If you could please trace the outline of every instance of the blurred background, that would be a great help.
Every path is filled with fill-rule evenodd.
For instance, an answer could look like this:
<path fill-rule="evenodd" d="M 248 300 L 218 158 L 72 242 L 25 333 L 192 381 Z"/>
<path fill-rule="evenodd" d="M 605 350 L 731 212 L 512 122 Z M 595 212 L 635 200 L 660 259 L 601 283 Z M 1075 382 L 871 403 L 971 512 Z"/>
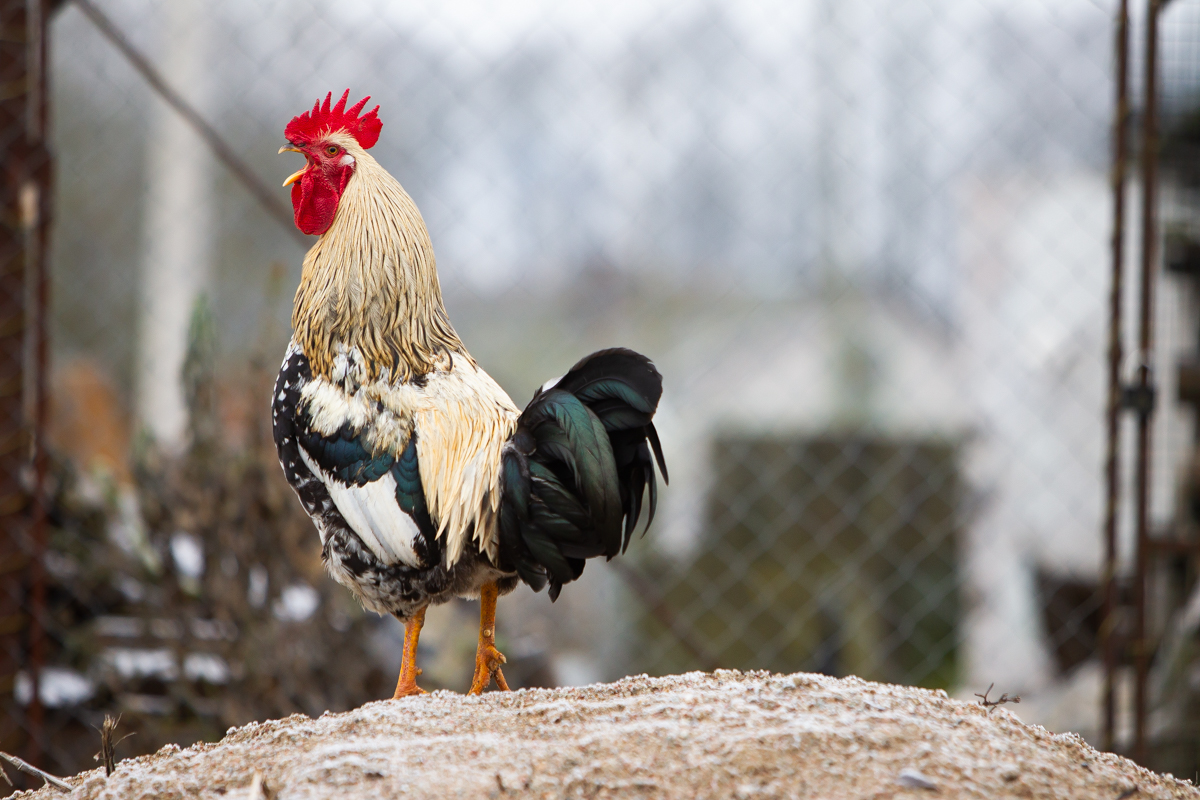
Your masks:
<path fill-rule="evenodd" d="M 0 292 L 17 311 L 0 321 L 0 351 L 10 339 L 7 422 L 44 435 L 0 442 L 21 463 L 5 475 L 34 501 L 6 507 L 0 561 L 0 748 L 63 775 L 94 767 L 102 717 L 120 714 L 118 758 L 220 737 L 229 726 L 299 712 L 316 716 L 389 696 L 400 661 L 403 626 L 364 612 L 322 572 L 317 535 L 282 477 L 267 428 L 270 387 L 290 334 L 291 301 L 309 239 L 293 229 L 284 179 L 299 163 L 277 153 L 285 123 L 330 91 L 372 96 L 385 127 L 373 154 L 413 195 L 431 231 L 449 312 L 468 348 L 519 404 L 590 350 L 621 344 L 651 355 L 666 378 L 658 424 L 671 474 L 653 530 L 617 562 L 592 564 L 555 604 L 523 588 L 500 604 L 498 637 L 513 687 L 568 685 L 716 667 L 820 672 L 974 693 L 1021 695 L 1018 717 L 1130 753 L 1141 729 L 1143 762 L 1185 777 L 1200 769 L 1200 594 L 1196 593 L 1200 476 L 1193 408 L 1200 399 L 1200 195 L 1200 0 L 1155 2 L 1158 53 L 1147 52 L 1147 1 L 1129 2 L 1129 169 L 1113 172 L 1119 0 L 606 0 L 602 2 L 69 0 L 52 4 L 6 0 L 3 104 L 42 98 L 3 117 L 6 150 L 34 176 L 5 190 L 9 242 Z M 423 686 L 463 691 L 469 683 L 478 607 L 465 601 L 431 610 L 422 643 Z M 1157 58 L 1162 160 L 1151 192 L 1159 217 L 1143 229 L 1142 130 L 1147 56 Z M 1120 415 L 1113 561 L 1106 561 L 1106 403 L 1123 396 L 1132 412 Z M 1109 392 L 1111 310 L 1123 315 L 1121 385 L 1144 375 L 1155 392 Z M 1138 354 L 1139 276 L 1151 242 L 1151 359 Z M 1123 191 L 1123 300 L 1111 305 L 1115 186 Z M 1147 428 L 1144 536 L 1166 543 L 1149 554 L 1138 538 L 1138 420 Z"/>

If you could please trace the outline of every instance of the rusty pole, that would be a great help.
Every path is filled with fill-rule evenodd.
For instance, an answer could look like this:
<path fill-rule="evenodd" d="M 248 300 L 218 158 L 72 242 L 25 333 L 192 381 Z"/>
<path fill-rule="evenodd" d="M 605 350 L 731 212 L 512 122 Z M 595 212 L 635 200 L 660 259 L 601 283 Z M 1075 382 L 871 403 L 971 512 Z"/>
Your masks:
<path fill-rule="evenodd" d="M 16 750 L 22 739 L 28 736 L 31 760 L 40 757 L 41 713 L 37 680 L 45 643 L 42 630 L 45 585 L 41 567 L 45 536 L 44 514 L 31 525 L 28 513 L 30 489 L 36 496 L 45 467 L 27 472 L 31 454 L 30 426 L 45 421 L 45 391 L 31 390 L 30 373 L 34 361 L 45 355 L 44 315 L 27 313 L 27 300 L 44 301 L 46 294 L 44 262 L 47 238 L 50 161 L 46 147 L 46 0 L 0 0 L 0 281 L 0 710 L 0 746 Z M 28 710 L 20 712 L 15 695 L 17 670 L 22 670 L 34 683 Z"/>
<path fill-rule="evenodd" d="M 48 513 L 46 492 L 47 458 L 46 439 L 49 406 L 48 387 L 48 309 L 49 279 L 48 250 L 51 215 L 52 162 L 48 148 L 48 30 L 49 0 L 29 0 L 30 81 L 28 121 L 29 136 L 36 144 L 37 159 L 30 167 L 32 185 L 36 188 L 36 196 L 24 219 L 27 259 L 26 278 L 33 292 L 27 292 L 26 301 L 32 300 L 34 306 L 26 316 L 26 333 L 30 346 L 24 371 L 24 382 L 32 388 L 31 407 L 27 411 L 27 423 L 32 426 L 32 463 L 33 471 L 31 532 L 29 661 L 36 691 L 38 673 L 45 660 L 46 584 L 43 566 L 47 540 Z M 41 696 L 35 691 L 30 707 L 30 761 L 35 764 L 41 761 L 44 748 Z"/>
<path fill-rule="evenodd" d="M 1117 520 L 1119 497 L 1119 440 L 1122 403 L 1121 369 L 1122 365 L 1122 323 L 1125 193 L 1127 165 L 1129 107 L 1128 96 L 1128 66 L 1129 32 L 1128 0 L 1121 0 L 1117 14 L 1115 47 L 1116 93 L 1113 138 L 1113 163 L 1111 176 L 1113 199 L 1109 344 L 1108 349 L 1109 384 L 1106 414 L 1107 433 L 1105 471 L 1106 499 L 1103 530 L 1105 551 L 1103 578 L 1103 618 L 1100 634 L 1104 668 L 1102 750 L 1113 751 L 1115 744 L 1115 713 L 1114 679 L 1117 663 L 1117 646 L 1116 635 L 1118 599 L 1116 590 Z"/>
<path fill-rule="evenodd" d="M 24 300 L 26 259 L 25 212 L 29 206 L 29 168 L 33 155 L 28 129 L 29 47 L 29 21 L 27 0 L 0 0 L 0 151 L 3 163 L 0 178 L 0 702 L 8 713 L 0 714 L 0 744 L 15 744 L 22 739 L 21 718 L 15 697 L 16 675 L 26 664 L 25 644 L 28 621 L 25 580 L 30 556 L 25 514 L 27 499 L 20 480 L 27 454 L 23 410 Z"/>
<path fill-rule="evenodd" d="M 1150 0 L 1147 7 L 1141 157 L 1142 181 L 1142 232 L 1139 323 L 1139 361 L 1136 390 L 1141 400 L 1138 405 L 1136 484 L 1136 556 L 1134 590 L 1135 616 L 1133 651 L 1135 669 L 1134 732 L 1133 759 L 1144 765 L 1146 757 L 1147 676 L 1151 652 L 1147 629 L 1146 587 L 1150 538 L 1149 523 L 1150 457 L 1154 392 L 1152 362 L 1153 358 L 1153 310 L 1155 270 L 1157 253 L 1157 112 L 1158 29 L 1159 13 L 1166 0 Z"/>

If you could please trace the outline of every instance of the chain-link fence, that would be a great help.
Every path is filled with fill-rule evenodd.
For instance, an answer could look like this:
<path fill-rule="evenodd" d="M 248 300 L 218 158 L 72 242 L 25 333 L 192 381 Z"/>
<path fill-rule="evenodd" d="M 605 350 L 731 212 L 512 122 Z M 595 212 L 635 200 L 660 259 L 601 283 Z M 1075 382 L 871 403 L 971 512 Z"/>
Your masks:
<path fill-rule="evenodd" d="M 207 738 L 254 718 L 349 707 L 386 696 L 399 663 L 402 627 L 365 614 L 321 572 L 316 535 L 279 473 L 266 429 L 269 386 L 289 336 L 290 303 L 307 240 L 293 229 L 281 180 L 297 165 L 276 154 L 286 122 L 329 91 L 372 96 L 385 127 L 374 153 L 415 198 L 431 231 L 450 315 L 471 352 L 518 403 L 589 350 L 621 343 L 651 355 L 666 378 L 658 422 L 671 474 L 653 530 L 611 565 L 596 563 L 553 604 L 524 590 L 501 601 L 498 631 L 513 686 L 555 685 L 710 667 L 808 670 L 944 688 L 968 697 L 989 687 L 1022 696 L 1021 718 L 1096 738 L 1100 728 L 1101 529 L 1115 0 L 814 0 L 808 3 L 677 0 L 631 3 L 170 2 L 75 0 L 55 9 L 49 25 L 50 138 L 55 162 L 51 254 L 46 593 L 36 613 L 49 634 L 40 652 L 17 644 L 3 751 L 40 753 L 42 767 L 65 774 L 91 767 L 103 715 L 121 713 L 122 756 Z M 466 602 L 431 610 L 420 654 L 426 687 L 466 688 L 476 613 Z M 1191 457 L 1192 413 L 1161 386 L 1152 516 L 1161 528 L 1181 519 L 1179 467 Z M 1183 120 L 1194 106 L 1200 18 L 1188 0 L 1164 18 L 1165 82 Z M 1198 328 L 1191 288 L 1166 276 L 1160 312 L 1175 314 L 1159 344 L 1165 364 L 1195 351 Z M 1128 701 L 1120 699 L 1118 746 L 1129 744 Z"/>

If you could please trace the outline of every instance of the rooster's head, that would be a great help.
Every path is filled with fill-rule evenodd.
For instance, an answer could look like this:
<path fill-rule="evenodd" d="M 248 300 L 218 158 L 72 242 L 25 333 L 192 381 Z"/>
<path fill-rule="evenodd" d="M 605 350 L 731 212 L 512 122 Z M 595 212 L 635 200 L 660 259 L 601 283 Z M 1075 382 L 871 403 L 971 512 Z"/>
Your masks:
<path fill-rule="evenodd" d="M 295 224 L 305 234 L 320 235 L 326 232 L 334 221 L 340 198 L 355 170 L 357 156 L 377 142 L 382 126 L 377 116 L 378 107 L 359 117 L 369 97 L 345 109 L 350 90 L 346 91 L 331 109 L 332 92 L 328 94 L 323 104 L 318 99 L 312 110 L 293 118 L 284 131 L 288 143 L 279 152 L 299 152 L 307 158 L 306 166 L 289 177 L 283 185 L 291 185 Z"/>

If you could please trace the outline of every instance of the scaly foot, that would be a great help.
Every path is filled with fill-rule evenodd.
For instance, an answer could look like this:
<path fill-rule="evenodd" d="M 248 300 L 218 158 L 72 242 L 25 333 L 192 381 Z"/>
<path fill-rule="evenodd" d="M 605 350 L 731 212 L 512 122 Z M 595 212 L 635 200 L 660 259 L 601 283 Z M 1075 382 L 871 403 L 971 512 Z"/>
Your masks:
<path fill-rule="evenodd" d="M 501 665 L 506 663 L 506 657 L 497 650 L 492 642 L 485 641 L 482 636 L 477 651 L 475 670 L 471 687 L 467 694 L 481 694 L 490 684 L 494 678 L 498 687 L 503 690 L 508 691 L 508 687 L 501 670 Z"/>
<path fill-rule="evenodd" d="M 415 664 L 415 659 L 419 637 L 424 621 L 425 609 L 421 608 L 411 619 L 405 621 L 405 640 L 401 667 L 393 699 L 397 699 L 417 694 L 423 694 L 427 693 L 416 684 L 416 677 L 423 672 Z"/>
<path fill-rule="evenodd" d="M 479 639 L 477 648 L 476 665 L 471 687 L 467 694 L 481 695 L 494 678 L 500 690 L 510 691 L 500 668 L 507 660 L 495 647 L 495 612 L 498 595 L 497 583 L 491 582 L 481 586 L 480 596 L 481 606 Z"/>
<path fill-rule="evenodd" d="M 417 685 L 415 680 L 416 676 L 421 674 L 421 669 L 415 669 L 415 675 L 406 676 L 402 673 L 398 682 L 392 699 L 397 699 L 418 694 L 427 694 L 428 692 Z"/>

